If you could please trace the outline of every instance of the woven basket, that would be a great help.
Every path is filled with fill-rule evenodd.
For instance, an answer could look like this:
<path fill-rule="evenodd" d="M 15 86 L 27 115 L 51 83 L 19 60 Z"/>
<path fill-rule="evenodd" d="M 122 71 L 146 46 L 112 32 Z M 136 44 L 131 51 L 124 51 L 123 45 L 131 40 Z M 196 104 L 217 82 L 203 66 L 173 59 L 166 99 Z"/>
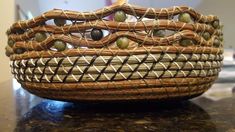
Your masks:
<path fill-rule="evenodd" d="M 93 12 L 80 12 L 55 9 L 45 13 L 31 20 L 17 22 L 13 24 L 7 32 L 9 40 L 6 49 L 6 54 L 10 57 L 11 63 L 12 73 L 24 89 L 38 96 L 51 99 L 71 101 L 120 101 L 153 100 L 162 101 L 164 100 L 187 99 L 198 96 L 209 89 L 218 76 L 221 69 L 223 57 L 223 34 L 217 17 L 212 15 L 206 16 L 200 14 L 191 8 L 183 6 L 177 6 L 169 8 L 156 9 L 152 8 L 145 8 L 131 5 L 121 0 L 110 6 Z"/>

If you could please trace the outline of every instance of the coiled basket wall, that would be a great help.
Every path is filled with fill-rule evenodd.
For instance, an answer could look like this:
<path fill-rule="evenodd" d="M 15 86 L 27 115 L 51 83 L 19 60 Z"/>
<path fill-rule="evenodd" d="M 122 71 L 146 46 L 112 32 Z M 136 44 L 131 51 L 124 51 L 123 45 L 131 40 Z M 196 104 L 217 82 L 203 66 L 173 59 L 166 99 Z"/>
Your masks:
<path fill-rule="evenodd" d="M 110 6 L 93 12 L 81 12 L 56 9 L 47 12 L 31 20 L 21 21 L 14 23 L 7 32 L 8 38 L 8 44 L 6 47 L 6 55 L 10 57 L 12 73 L 24 89 L 38 96 L 51 99 L 70 101 L 126 101 L 155 100 L 159 101 L 181 99 L 188 99 L 199 95 L 209 89 L 218 76 L 221 69 L 223 57 L 223 35 L 219 19 L 215 16 L 211 15 L 207 16 L 201 15 L 190 7 L 180 6 L 159 9 L 147 8 L 131 5 L 121 0 Z"/>

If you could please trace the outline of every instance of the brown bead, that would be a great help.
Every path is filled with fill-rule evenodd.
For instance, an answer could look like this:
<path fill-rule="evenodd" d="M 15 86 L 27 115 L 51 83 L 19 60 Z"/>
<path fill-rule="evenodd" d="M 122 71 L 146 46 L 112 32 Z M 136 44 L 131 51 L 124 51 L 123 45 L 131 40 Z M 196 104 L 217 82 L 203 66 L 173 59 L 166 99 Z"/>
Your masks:
<path fill-rule="evenodd" d="M 9 53 L 11 52 L 5 51 L 5 55 L 8 57 L 10 57 L 11 54 Z"/>
<path fill-rule="evenodd" d="M 15 41 L 11 39 L 8 39 L 8 45 L 11 47 L 13 47 L 15 43 Z"/>
<path fill-rule="evenodd" d="M 224 41 L 224 37 L 222 35 L 220 36 L 219 37 L 220 41 Z"/>
<path fill-rule="evenodd" d="M 129 44 L 129 39 L 126 37 L 120 37 L 122 38 L 118 38 L 116 42 L 117 46 L 121 49 L 125 49 L 128 48 Z"/>
<path fill-rule="evenodd" d="M 10 29 L 9 29 L 6 31 L 6 35 L 10 35 L 11 33 Z"/>
<path fill-rule="evenodd" d="M 118 22 L 124 22 L 127 18 L 127 17 L 124 11 L 117 11 L 114 16 L 114 20 Z"/>
<path fill-rule="evenodd" d="M 219 47 L 221 44 L 219 40 L 217 39 L 214 40 L 214 45 L 215 47 Z"/>
<path fill-rule="evenodd" d="M 214 28 L 219 28 L 220 26 L 220 24 L 218 20 L 217 20 L 215 21 L 214 21 L 212 25 L 213 25 Z"/>
<path fill-rule="evenodd" d="M 41 42 L 45 40 L 47 37 L 48 36 L 44 33 L 36 33 L 35 35 L 35 39 L 37 42 Z"/>
<path fill-rule="evenodd" d="M 64 51 L 66 48 L 66 44 L 62 41 L 61 41 L 58 40 L 54 42 L 54 48 L 58 50 L 56 51 Z"/>
<path fill-rule="evenodd" d="M 206 32 L 204 33 L 202 34 L 204 35 L 202 35 L 205 40 L 209 40 L 211 37 L 210 33 Z"/>
<path fill-rule="evenodd" d="M 187 13 L 183 13 L 179 15 L 178 20 L 181 22 L 190 23 L 192 20 L 191 16 L 189 16 L 191 15 Z"/>
<path fill-rule="evenodd" d="M 184 39 L 180 41 L 180 45 L 183 46 L 189 46 L 193 44 L 193 41 L 189 39 Z"/>

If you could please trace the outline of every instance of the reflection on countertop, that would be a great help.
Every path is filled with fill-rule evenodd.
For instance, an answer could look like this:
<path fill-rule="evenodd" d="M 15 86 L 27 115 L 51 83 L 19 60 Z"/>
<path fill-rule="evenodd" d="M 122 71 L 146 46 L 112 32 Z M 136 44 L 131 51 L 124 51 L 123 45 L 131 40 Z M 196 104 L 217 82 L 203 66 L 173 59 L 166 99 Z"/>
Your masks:
<path fill-rule="evenodd" d="M 223 66 L 222 71 L 220 72 L 218 80 L 215 82 L 220 83 L 235 83 L 235 65 L 235 61 L 233 61 L 234 64 L 229 64 L 228 66 L 228 64 Z"/>
<path fill-rule="evenodd" d="M 1 91 L 11 91 L 13 96 L 6 96 L 0 100 L 0 131 L 15 131 L 19 132 L 38 131 L 99 131 L 142 131 L 209 131 L 235 131 L 235 83 L 226 84 L 226 83 L 215 84 L 210 90 L 201 96 L 190 101 L 183 102 L 159 103 L 150 102 L 140 103 L 119 103 L 111 104 L 113 103 L 105 104 L 79 104 L 48 100 L 40 98 L 31 94 L 24 90 L 18 85 L 12 85 L 16 88 L 11 89 L 11 81 L 8 81 L 9 85 L 1 86 Z"/>

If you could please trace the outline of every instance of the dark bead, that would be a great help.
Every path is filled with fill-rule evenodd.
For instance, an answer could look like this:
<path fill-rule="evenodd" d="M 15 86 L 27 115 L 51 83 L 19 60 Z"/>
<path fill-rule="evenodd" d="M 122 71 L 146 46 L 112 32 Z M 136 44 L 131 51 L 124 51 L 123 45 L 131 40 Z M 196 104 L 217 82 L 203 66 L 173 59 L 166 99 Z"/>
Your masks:
<path fill-rule="evenodd" d="M 17 29 L 16 32 L 18 34 L 22 34 L 26 31 L 23 29 Z"/>
<path fill-rule="evenodd" d="M 55 25 L 60 26 L 64 26 L 66 24 L 66 20 L 64 19 L 54 19 L 54 21 Z"/>
<path fill-rule="evenodd" d="M 164 37 L 166 33 L 164 30 L 156 30 L 156 28 L 153 32 L 153 36 L 162 37 Z"/>
<path fill-rule="evenodd" d="M 93 29 L 91 32 L 91 38 L 96 41 L 102 39 L 103 38 L 103 34 L 102 30 L 98 29 Z"/>
<path fill-rule="evenodd" d="M 25 50 L 21 48 L 17 48 L 19 49 L 16 49 L 15 53 L 20 54 L 24 53 L 25 51 Z"/>

